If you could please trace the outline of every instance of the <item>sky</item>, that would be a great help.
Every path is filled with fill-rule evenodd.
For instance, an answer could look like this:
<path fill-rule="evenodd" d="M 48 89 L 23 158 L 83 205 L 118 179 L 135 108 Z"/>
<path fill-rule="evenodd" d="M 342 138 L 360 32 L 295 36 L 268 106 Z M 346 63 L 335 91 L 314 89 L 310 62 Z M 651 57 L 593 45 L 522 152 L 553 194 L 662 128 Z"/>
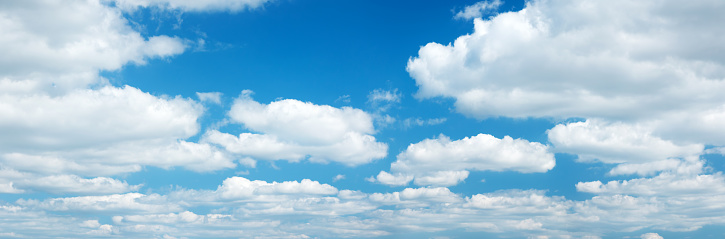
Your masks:
<path fill-rule="evenodd" d="M 0 238 L 648 238 L 725 238 L 725 84 L 725 2 L 718 0 L 605 0 L 455 1 L 311 0 L 32 0 L 0 2 L 0 220 Z"/>

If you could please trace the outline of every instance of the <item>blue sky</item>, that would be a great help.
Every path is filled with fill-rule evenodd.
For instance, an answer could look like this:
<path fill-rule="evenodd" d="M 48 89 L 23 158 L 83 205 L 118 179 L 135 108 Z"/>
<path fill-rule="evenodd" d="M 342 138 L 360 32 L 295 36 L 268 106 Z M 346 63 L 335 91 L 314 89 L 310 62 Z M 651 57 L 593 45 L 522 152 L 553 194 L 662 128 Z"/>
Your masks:
<path fill-rule="evenodd" d="M 73 0 L 0 2 L 0 145 L 0 238 L 364 238 L 722 238 L 725 210 L 725 73 L 723 13 L 725 6 L 721 1 L 475 1 L 161 0 Z"/>

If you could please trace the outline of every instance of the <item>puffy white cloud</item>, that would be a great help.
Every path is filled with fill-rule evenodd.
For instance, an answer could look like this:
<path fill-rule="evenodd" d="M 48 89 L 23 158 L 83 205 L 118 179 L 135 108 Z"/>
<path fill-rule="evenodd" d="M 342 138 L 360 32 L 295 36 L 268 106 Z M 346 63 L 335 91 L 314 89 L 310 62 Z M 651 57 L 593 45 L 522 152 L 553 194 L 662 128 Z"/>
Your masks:
<path fill-rule="evenodd" d="M 434 204 L 445 203 L 453 203 L 462 201 L 462 198 L 452 192 L 448 188 L 442 187 L 427 187 L 423 188 L 407 188 L 399 192 L 385 193 L 374 193 L 369 195 L 369 199 L 373 202 L 380 203 L 386 205 L 395 205 L 405 207 L 423 207 L 430 206 Z"/>
<path fill-rule="evenodd" d="M 305 159 L 316 162 L 326 162 L 330 161 L 339 162 L 351 166 L 363 164 L 387 156 L 387 145 L 376 141 L 372 135 L 374 131 L 371 117 L 364 111 L 348 107 L 336 108 L 325 105 L 317 105 L 290 99 L 273 102 L 267 105 L 261 104 L 250 98 L 251 91 L 244 91 L 240 97 L 236 99 L 229 113 L 230 118 L 235 122 L 243 124 L 247 129 L 261 133 L 241 133 L 239 137 L 213 130 L 209 131 L 203 136 L 203 141 L 220 145 L 230 152 L 259 159 L 299 161 Z"/>
<path fill-rule="evenodd" d="M 681 175 L 669 173 L 663 173 L 651 178 L 640 178 L 618 181 L 610 181 L 605 184 L 599 181 L 585 182 L 576 183 L 576 187 L 578 191 L 591 193 L 608 195 L 615 194 L 638 195 L 656 196 L 663 197 L 673 197 L 689 195 L 725 195 L 725 178 L 721 173 L 713 174 L 691 175 Z"/>
<path fill-rule="evenodd" d="M 725 11 L 725 4 L 716 0 L 703 1 L 683 7 L 680 1 L 595 1 L 584 3 L 577 1 L 530 1 L 522 11 L 502 13 L 488 20 L 476 19 L 473 33 L 461 36 L 449 45 L 430 43 L 420 49 L 418 57 L 410 59 L 407 69 L 419 87 L 417 98 L 454 97 L 456 109 L 463 114 L 478 118 L 497 117 L 501 116 L 518 118 L 535 117 L 566 118 L 570 117 L 599 118 L 615 121 L 652 121 L 655 131 L 667 135 L 666 139 L 683 138 L 700 143 L 723 144 L 722 135 L 725 100 L 725 58 L 715 53 L 725 50 L 725 46 L 716 43 L 725 36 L 725 32 L 719 23 L 725 19 L 719 12 Z"/>
<path fill-rule="evenodd" d="M 397 156 L 397 161 L 391 164 L 391 170 L 395 175 L 381 171 L 376 180 L 381 183 L 393 185 L 405 185 L 413 178 L 415 184 L 422 185 L 436 185 L 447 186 L 454 185 L 464 180 L 469 174 L 468 170 L 481 171 L 515 171 L 524 173 L 545 172 L 553 168 L 555 164 L 554 155 L 548 151 L 548 147 L 536 142 L 531 142 L 521 139 L 513 139 L 509 136 L 499 139 L 487 134 L 480 134 L 475 136 L 453 141 L 444 135 L 440 135 L 438 139 L 427 139 L 411 145 Z"/>
<path fill-rule="evenodd" d="M 236 12 L 248 9 L 254 9 L 262 6 L 266 3 L 272 0 L 198 0 L 194 1 L 182 0 L 112 0 L 121 8 L 128 10 L 133 10 L 138 7 L 156 7 L 164 9 L 195 12 L 206 11 L 223 11 Z"/>
<path fill-rule="evenodd" d="M 180 38 L 165 36 L 152 36 L 146 39 L 130 27 L 120 11 L 97 1 L 85 1 L 76 0 L 64 2 L 40 1 L 24 1 L 15 3 L 5 2 L 0 4 L 0 28 L 4 33 L 0 40 L 0 49 L 3 53 L 0 59 L 0 93 L 24 93 L 40 90 L 55 92 L 62 92 L 95 83 L 99 78 L 97 74 L 98 70 L 116 70 L 128 62 L 143 64 L 148 58 L 173 56 L 181 53 L 187 48 Z"/>
<path fill-rule="evenodd" d="M 482 1 L 466 7 L 465 6 L 464 10 L 458 12 L 454 17 L 457 19 L 464 19 L 469 20 L 475 18 L 481 18 L 485 14 L 489 13 L 497 9 L 503 3 L 499 0 L 494 0 L 492 1 Z"/>
<path fill-rule="evenodd" d="M 335 187 L 307 179 L 300 181 L 273 182 L 269 183 L 265 181 L 257 180 L 253 181 L 243 177 L 232 177 L 227 179 L 215 190 L 184 190 L 178 191 L 172 194 L 174 198 L 185 201 L 203 203 L 214 203 L 220 201 L 226 201 L 253 202 L 258 201 L 265 202 L 269 202 L 273 201 L 278 202 L 311 195 L 334 195 L 339 192 Z"/>
<path fill-rule="evenodd" d="M 178 97 L 157 97 L 129 86 L 120 88 L 108 86 L 96 90 L 86 89 L 73 91 L 62 96 L 34 95 L 12 95 L 0 94 L 0 113 L 4 116 L 0 121 L 0 130 L 8 133 L 1 136 L 0 150 L 19 152 L 27 150 L 50 150 L 62 148 L 75 148 L 93 145 L 102 145 L 114 142 L 154 138 L 185 138 L 196 134 L 199 129 L 197 121 L 205 108 L 191 100 Z"/>
<path fill-rule="evenodd" d="M 613 175 L 628 174 L 648 175 L 658 171 L 677 170 L 685 165 L 696 163 L 700 156 L 704 151 L 704 144 L 682 143 L 676 143 L 653 135 L 651 127 L 638 124 L 628 124 L 620 122 L 612 123 L 599 120 L 588 120 L 584 122 L 577 122 L 558 125 L 548 131 L 548 136 L 556 151 L 574 154 L 578 155 L 578 160 L 586 162 L 591 161 L 598 161 L 611 164 L 619 164 L 609 172 Z"/>
<path fill-rule="evenodd" d="M 636 163 L 660 161 L 672 158 L 696 158 L 704 151 L 704 144 L 693 144 L 679 145 L 652 135 L 651 131 L 643 126 L 620 123 L 608 123 L 597 120 L 588 120 L 584 122 L 577 122 L 558 125 L 548 131 L 549 140 L 554 146 L 557 151 L 575 154 L 579 155 L 579 160 L 586 161 L 598 160 L 605 163 Z"/>

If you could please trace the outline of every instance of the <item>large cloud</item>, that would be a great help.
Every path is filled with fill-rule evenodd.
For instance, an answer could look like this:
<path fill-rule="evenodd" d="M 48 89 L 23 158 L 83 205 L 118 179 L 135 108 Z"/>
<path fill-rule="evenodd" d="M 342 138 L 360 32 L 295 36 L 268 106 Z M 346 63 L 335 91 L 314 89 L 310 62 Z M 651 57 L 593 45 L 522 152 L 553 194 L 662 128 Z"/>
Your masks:
<path fill-rule="evenodd" d="M 361 110 L 348 107 L 338 108 L 290 99 L 276 101 L 266 105 L 252 100 L 250 91 L 244 91 L 240 97 L 236 99 L 229 113 L 231 120 L 242 124 L 248 129 L 256 133 L 242 133 L 238 137 L 214 130 L 207 132 L 204 136 L 204 141 L 221 145 L 227 150 L 234 153 L 259 159 L 299 161 L 307 158 L 312 161 L 321 162 L 335 161 L 351 166 L 363 164 L 387 156 L 387 145 L 376 141 L 371 134 L 375 133 L 371 116 Z"/>
<path fill-rule="evenodd" d="M 720 25 L 725 19 L 721 13 L 725 8 L 725 4 L 718 0 L 702 1 L 684 6 L 678 1 L 593 1 L 583 2 L 563 0 L 559 1 L 531 1 L 522 11 L 502 13 L 487 20 L 476 18 L 474 32 L 460 37 L 448 45 L 430 43 L 420 49 L 419 56 L 410 60 L 407 69 L 419 87 L 417 98 L 450 97 L 455 99 L 456 109 L 464 114 L 478 118 L 503 116 L 520 118 L 531 117 L 545 117 L 564 118 L 570 117 L 603 118 L 618 121 L 654 121 L 661 129 L 690 140 L 724 144 L 722 139 L 725 104 L 725 57 L 715 53 L 725 51 L 725 46 L 719 43 L 725 35 L 725 31 Z"/>
<path fill-rule="evenodd" d="M 1 177 L 3 191 L 9 192 L 38 191 L 81 194 L 120 193 L 136 190 L 138 186 L 130 186 L 116 178 L 98 177 L 138 171 L 147 164 L 164 168 L 183 167 L 196 171 L 208 171 L 235 167 L 230 156 L 213 146 L 184 140 L 198 133 L 200 127 L 198 121 L 205 109 L 199 104 L 188 98 L 152 95 L 130 86 L 116 87 L 110 85 L 99 76 L 99 71 L 120 69 L 127 64 L 144 64 L 148 59 L 169 57 L 182 53 L 186 47 L 184 40 L 169 36 L 143 36 L 132 28 L 119 9 L 100 1 L 86 0 L 64 1 L 66 2 L 42 1 L 0 2 L 0 29 L 3 33 L 0 41 L 0 92 L 0 160 L 0 168 L 10 173 Z M 49 183 L 54 180 L 62 183 Z"/>
<path fill-rule="evenodd" d="M 521 139 L 514 139 L 508 136 L 501 139 L 485 134 L 480 134 L 472 137 L 467 137 L 460 140 L 452 141 L 444 135 L 436 139 L 427 139 L 411 145 L 403 152 L 397 156 L 397 161 L 391 164 L 391 174 L 383 171 L 374 179 L 379 182 L 390 185 L 404 185 L 413 179 L 415 184 L 422 185 L 437 185 L 448 186 L 456 184 L 466 179 L 470 171 L 516 171 L 524 173 L 545 172 L 556 166 L 553 154 L 548 151 L 548 147 L 539 143 L 531 142 Z"/>
<path fill-rule="evenodd" d="M 61 92 L 98 82 L 98 70 L 117 70 L 130 61 L 142 65 L 148 58 L 173 56 L 182 53 L 186 47 L 182 39 L 166 36 L 153 36 L 146 38 L 131 28 L 119 10 L 107 6 L 98 1 L 73 0 L 61 2 L 49 1 L 0 2 L 0 30 L 4 33 L 0 40 L 0 49 L 3 53 L 0 57 L 0 93 L 38 91 Z"/>

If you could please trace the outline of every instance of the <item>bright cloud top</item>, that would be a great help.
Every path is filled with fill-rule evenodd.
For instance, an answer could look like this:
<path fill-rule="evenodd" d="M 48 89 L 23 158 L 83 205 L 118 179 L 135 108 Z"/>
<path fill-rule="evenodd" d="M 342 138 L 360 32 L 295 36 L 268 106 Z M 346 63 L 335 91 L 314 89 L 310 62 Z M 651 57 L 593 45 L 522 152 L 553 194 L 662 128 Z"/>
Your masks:
<path fill-rule="evenodd" d="M 430 43 L 420 49 L 419 56 L 410 60 L 407 69 L 419 87 L 417 98 L 450 97 L 455 99 L 456 109 L 464 114 L 478 118 L 502 116 L 519 118 L 528 117 L 600 117 L 618 120 L 651 119 L 682 114 L 691 119 L 701 117 L 712 109 L 718 109 L 719 114 L 713 115 L 722 123 L 722 108 L 725 103 L 725 58 L 714 52 L 724 52 L 725 48 L 720 42 L 725 35 L 725 31 L 720 25 L 725 19 L 721 13 L 725 7 L 719 0 L 684 5 L 678 1 L 591 1 L 584 3 L 576 1 L 531 1 L 522 11 L 502 13 L 488 20 L 474 19 L 474 32 L 460 37 L 448 45 Z M 722 125 L 714 121 L 704 126 L 713 129 Z"/>
<path fill-rule="evenodd" d="M 333 161 L 352 166 L 367 163 L 373 160 L 385 157 L 387 153 L 387 145 L 376 141 L 371 134 L 375 133 L 371 116 L 363 111 L 349 107 L 337 108 L 325 105 L 318 105 L 291 99 L 276 101 L 266 105 L 252 100 L 250 91 L 244 91 L 240 97 L 235 100 L 229 113 L 230 119 L 234 122 L 242 124 L 245 128 L 257 133 L 242 133 L 238 137 L 214 130 L 207 132 L 204 137 L 205 141 L 220 145 L 230 152 L 259 159 L 299 161 L 307 158 L 311 161 L 322 162 Z"/>
<path fill-rule="evenodd" d="M 391 164 L 391 174 L 383 171 L 376 178 L 378 182 L 391 185 L 404 185 L 413 179 L 416 185 L 440 185 L 447 186 L 454 185 L 466 179 L 470 171 L 515 171 L 524 173 L 545 172 L 555 167 L 555 160 L 553 154 L 548 151 L 548 147 L 536 142 L 531 142 L 521 139 L 513 139 L 509 136 L 499 139 L 487 134 L 480 134 L 472 137 L 467 137 L 460 140 L 452 141 L 443 134 L 435 139 L 427 139 L 411 145 L 403 152 L 397 156 L 397 161 Z"/>
<path fill-rule="evenodd" d="M 0 51 L 4 52 L 0 58 L 0 92 L 26 92 L 38 90 L 57 92 L 62 92 L 71 89 L 82 88 L 99 80 L 98 70 L 117 70 L 127 63 L 144 64 L 148 58 L 167 57 L 183 53 L 186 47 L 182 39 L 162 35 L 145 38 L 131 28 L 119 10 L 107 6 L 97 1 L 38 2 L 34 1 L 23 1 L 12 3 L 8 2 L 0 3 L 0 28 L 6 37 L 0 38 Z M 78 16 L 73 18 L 65 16 Z"/>

